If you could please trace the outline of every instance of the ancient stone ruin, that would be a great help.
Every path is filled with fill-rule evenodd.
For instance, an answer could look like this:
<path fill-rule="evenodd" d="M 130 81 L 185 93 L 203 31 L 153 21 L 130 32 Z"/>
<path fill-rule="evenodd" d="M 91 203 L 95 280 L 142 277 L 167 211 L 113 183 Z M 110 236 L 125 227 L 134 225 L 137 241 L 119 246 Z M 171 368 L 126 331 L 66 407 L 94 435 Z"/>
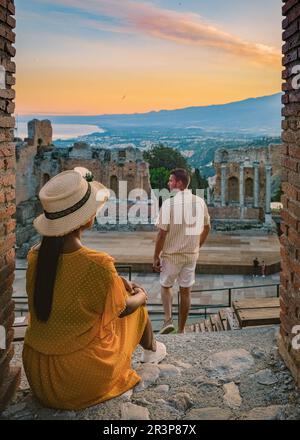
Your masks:
<path fill-rule="evenodd" d="M 280 156 L 282 145 L 270 145 L 267 147 L 257 147 L 233 149 L 220 149 L 216 151 L 214 159 L 214 165 L 216 172 L 213 183 L 208 189 L 208 194 L 207 199 L 211 216 L 215 220 L 213 222 L 222 224 L 225 229 L 231 224 L 235 229 L 240 226 L 249 227 L 261 227 L 265 225 L 271 225 L 272 220 L 271 213 L 271 195 L 280 189 Z"/>
<path fill-rule="evenodd" d="M 25 257 L 30 247 L 37 238 L 32 222 L 35 217 L 42 211 L 38 198 L 38 194 L 42 186 L 51 178 L 62 171 L 74 169 L 76 167 L 85 167 L 93 174 L 94 178 L 113 191 L 117 199 L 122 197 L 127 198 L 131 191 L 137 188 L 143 189 L 150 196 L 151 190 L 149 175 L 149 166 L 143 159 L 143 153 L 138 149 L 133 147 L 109 149 L 93 147 L 84 142 L 77 142 L 70 148 L 56 148 L 52 142 L 52 129 L 51 122 L 47 120 L 43 121 L 33 120 L 28 123 L 28 139 L 16 143 L 16 155 L 17 159 L 16 166 L 17 173 L 16 177 L 17 233 L 17 253 L 19 257 Z M 127 190 L 125 194 L 119 194 L 119 182 L 126 182 Z"/>

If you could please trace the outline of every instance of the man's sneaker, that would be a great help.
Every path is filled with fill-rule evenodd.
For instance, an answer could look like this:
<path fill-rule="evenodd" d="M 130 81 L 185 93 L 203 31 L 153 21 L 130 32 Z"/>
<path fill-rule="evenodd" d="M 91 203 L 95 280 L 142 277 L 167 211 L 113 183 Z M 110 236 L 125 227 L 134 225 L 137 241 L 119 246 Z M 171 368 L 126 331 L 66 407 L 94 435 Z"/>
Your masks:
<path fill-rule="evenodd" d="M 166 347 L 162 342 L 156 341 L 156 351 L 154 352 L 150 350 L 147 350 L 143 349 L 142 358 L 141 357 L 141 362 L 146 363 L 158 363 L 162 361 L 166 356 L 167 352 Z"/>
<path fill-rule="evenodd" d="M 174 331 L 175 329 L 174 325 L 173 324 L 172 320 L 167 320 L 169 321 L 164 322 L 163 326 L 159 332 L 159 334 L 168 334 Z"/>

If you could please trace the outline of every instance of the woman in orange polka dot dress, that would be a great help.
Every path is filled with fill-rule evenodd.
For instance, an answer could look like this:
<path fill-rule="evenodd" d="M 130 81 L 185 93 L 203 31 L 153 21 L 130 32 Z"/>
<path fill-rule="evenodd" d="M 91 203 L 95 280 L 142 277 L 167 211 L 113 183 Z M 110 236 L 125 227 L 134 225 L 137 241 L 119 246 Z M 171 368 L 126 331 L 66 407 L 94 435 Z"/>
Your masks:
<path fill-rule="evenodd" d="M 82 175 L 82 170 L 62 172 L 50 180 L 42 189 L 39 195 L 44 211 L 34 222 L 34 226 L 43 237 L 41 244 L 30 251 L 28 255 L 28 266 L 26 282 L 30 317 L 23 350 L 23 361 L 26 374 L 33 393 L 44 406 L 62 409 L 79 410 L 99 403 L 124 393 L 136 385 L 140 381 L 140 377 L 131 367 L 131 356 L 139 343 L 143 347 L 142 362 L 160 362 L 166 355 L 166 348 L 163 344 L 155 340 L 145 305 L 147 300 L 146 292 L 140 287 L 125 281 L 117 274 L 112 257 L 105 253 L 95 251 L 83 246 L 81 242 L 81 233 L 92 226 L 97 212 L 102 207 L 109 196 L 109 191 L 98 182 L 89 182 Z"/>

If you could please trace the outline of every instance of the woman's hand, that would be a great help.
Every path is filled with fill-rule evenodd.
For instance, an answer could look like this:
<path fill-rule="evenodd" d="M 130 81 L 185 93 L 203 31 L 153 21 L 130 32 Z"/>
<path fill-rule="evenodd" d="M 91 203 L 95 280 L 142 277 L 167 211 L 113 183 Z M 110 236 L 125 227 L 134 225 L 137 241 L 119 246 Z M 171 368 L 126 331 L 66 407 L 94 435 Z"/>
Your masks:
<path fill-rule="evenodd" d="M 133 283 L 132 283 L 125 278 L 121 276 L 122 277 L 120 277 L 127 292 L 131 293 L 132 295 L 133 291 Z"/>
<path fill-rule="evenodd" d="M 128 281 L 126 278 L 122 277 L 120 277 L 127 292 L 128 292 L 132 295 L 134 295 L 138 294 L 142 292 L 145 296 L 145 300 L 144 303 L 146 303 L 148 299 L 148 295 L 144 288 L 141 286 L 133 282 Z"/>
<path fill-rule="evenodd" d="M 133 291 L 133 295 L 137 295 L 141 296 L 141 301 L 142 301 L 141 305 L 146 305 L 148 298 L 146 291 L 140 287 L 135 287 Z"/>

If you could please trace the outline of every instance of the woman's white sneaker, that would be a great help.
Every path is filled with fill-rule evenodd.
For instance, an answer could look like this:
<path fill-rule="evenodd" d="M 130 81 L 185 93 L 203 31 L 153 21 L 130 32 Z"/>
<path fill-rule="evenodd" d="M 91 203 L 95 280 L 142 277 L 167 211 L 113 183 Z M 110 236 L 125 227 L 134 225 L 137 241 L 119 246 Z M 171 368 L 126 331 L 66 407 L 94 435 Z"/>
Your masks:
<path fill-rule="evenodd" d="M 158 363 L 162 361 L 166 356 L 167 354 L 166 347 L 162 342 L 156 341 L 156 351 L 154 352 L 150 350 L 147 350 L 143 349 L 142 358 L 141 357 L 141 362 L 146 363 Z"/>

